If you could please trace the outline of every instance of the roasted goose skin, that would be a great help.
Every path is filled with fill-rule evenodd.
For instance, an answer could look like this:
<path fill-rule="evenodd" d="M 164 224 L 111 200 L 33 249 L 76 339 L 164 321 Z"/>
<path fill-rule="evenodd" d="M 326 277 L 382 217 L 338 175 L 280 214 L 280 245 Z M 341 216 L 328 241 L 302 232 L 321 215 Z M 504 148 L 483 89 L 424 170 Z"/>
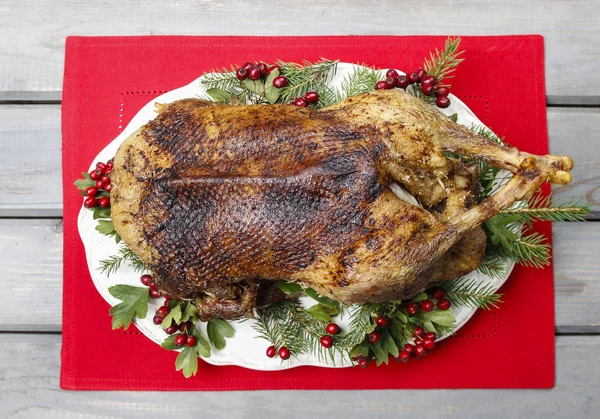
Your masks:
<path fill-rule="evenodd" d="M 175 298 L 195 299 L 202 320 L 218 317 L 233 318 L 249 314 L 254 307 L 281 298 L 274 285 L 276 280 L 294 281 L 344 303 L 378 302 L 406 298 L 423 289 L 430 281 L 452 279 L 471 271 L 480 264 L 485 248 L 485 235 L 479 226 L 505 206 L 532 194 L 544 180 L 568 184 L 572 163 L 568 157 L 534 156 L 491 143 L 452 121 L 427 104 L 399 90 L 373 92 L 352 98 L 322 111 L 285 105 L 245 106 L 224 106 L 189 98 L 160 107 L 159 115 L 124 141 L 116 155 L 112 177 L 112 216 L 116 231 L 154 273 L 160 289 Z M 459 160 L 445 158 L 443 150 L 481 158 L 517 174 L 505 188 L 477 206 L 477 169 Z M 389 187 L 396 181 L 418 199 L 422 207 L 400 200 Z"/>

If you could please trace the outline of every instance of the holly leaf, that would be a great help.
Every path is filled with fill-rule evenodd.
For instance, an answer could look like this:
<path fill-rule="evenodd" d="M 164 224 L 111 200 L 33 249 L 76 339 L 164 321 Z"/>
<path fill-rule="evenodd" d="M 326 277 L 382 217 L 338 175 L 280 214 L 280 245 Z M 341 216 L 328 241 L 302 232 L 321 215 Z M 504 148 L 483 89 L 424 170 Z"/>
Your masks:
<path fill-rule="evenodd" d="M 216 349 L 223 349 L 226 345 L 225 337 L 232 338 L 234 335 L 234 330 L 227 322 L 222 319 L 217 319 L 212 320 L 208 322 L 207 327 L 207 331 L 210 342 L 214 345 Z"/>
<path fill-rule="evenodd" d="M 111 308 L 109 312 L 112 317 L 112 330 L 117 329 L 123 326 L 124 330 L 128 329 L 134 317 L 142 319 L 146 317 L 148 306 L 148 288 L 144 287 L 136 287 L 128 285 L 116 285 L 108 288 L 109 292 L 113 297 L 123 301 Z"/>
<path fill-rule="evenodd" d="M 184 346 L 182 350 L 178 355 L 176 359 L 176 370 L 179 371 L 181 370 L 185 378 L 189 378 L 197 373 L 198 365 L 198 351 L 196 347 Z"/>
<path fill-rule="evenodd" d="M 173 321 L 177 324 L 180 324 L 182 321 L 182 314 L 181 305 L 177 304 L 174 308 L 170 309 L 169 313 L 165 316 L 162 323 L 161 322 L 161 327 L 164 329 L 170 327 Z"/>
<path fill-rule="evenodd" d="M 317 293 L 314 289 L 310 288 L 308 288 L 304 290 L 304 291 L 307 295 L 315 300 L 320 303 L 330 308 L 339 310 L 339 304 L 338 302 L 321 295 Z"/>
<path fill-rule="evenodd" d="M 96 230 L 102 234 L 105 235 L 111 236 L 116 233 L 115 232 L 114 226 L 112 220 L 98 220 L 98 225 L 96 226 Z"/>
<path fill-rule="evenodd" d="M 206 91 L 206 95 L 207 94 L 218 103 L 227 104 L 231 102 L 232 97 L 230 93 L 222 89 L 218 88 L 211 88 Z"/>
<path fill-rule="evenodd" d="M 331 317 L 337 315 L 339 312 L 339 308 L 332 308 L 319 303 L 310 307 L 305 311 L 315 319 L 324 322 L 331 322 Z"/>
<path fill-rule="evenodd" d="M 275 69 L 270 73 L 265 82 L 265 97 L 271 104 L 275 104 L 281 94 L 281 89 L 277 88 L 273 85 L 273 80 L 280 74 L 279 69 Z"/>
<path fill-rule="evenodd" d="M 299 284 L 291 282 L 283 281 L 278 281 L 278 285 L 281 291 L 285 293 L 286 294 L 292 294 L 300 292 L 304 292 L 304 290 Z"/>
<path fill-rule="evenodd" d="M 437 310 L 430 312 L 422 312 L 419 316 L 423 322 L 428 321 L 432 322 L 441 326 L 449 327 L 454 325 L 455 321 L 455 318 L 450 310 L 443 311 L 439 310 Z"/>

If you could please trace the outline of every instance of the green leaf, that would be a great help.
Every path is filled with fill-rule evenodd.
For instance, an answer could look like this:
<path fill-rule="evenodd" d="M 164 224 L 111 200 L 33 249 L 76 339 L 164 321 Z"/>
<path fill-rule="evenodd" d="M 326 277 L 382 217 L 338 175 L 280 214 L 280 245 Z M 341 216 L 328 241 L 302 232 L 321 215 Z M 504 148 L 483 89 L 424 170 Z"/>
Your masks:
<path fill-rule="evenodd" d="M 178 350 L 182 348 L 182 346 L 179 346 L 175 345 L 175 338 L 176 338 L 178 334 L 174 334 L 169 336 L 165 339 L 161 345 L 164 349 L 171 350 Z"/>
<path fill-rule="evenodd" d="M 98 220 L 98 225 L 96 226 L 96 230 L 102 234 L 107 235 L 113 235 L 115 232 L 114 226 L 111 220 Z"/>
<path fill-rule="evenodd" d="M 113 297 L 123 301 L 111 308 L 109 312 L 112 317 L 112 329 L 117 329 L 122 326 L 126 331 L 135 316 L 141 319 L 146 318 L 148 306 L 148 288 L 144 287 L 136 287 L 128 285 L 116 285 L 108 288 L 109 292 Z"/>
<path fill-rule="evenodd" d="M 402 323 L 399 319 L 395 318 L 391 321 L 390 327 L 390 331 L 393 336 L 399 341 L 403 341 L 405 339 L 404 332 L 405 324 L 402 324 Z"/>
<path fill-rule="evenodd" d="M 190 320 L 194 323 L 196 323 L 197 319 L 197 313 L 196 308 L 194 303 L 190 301 L 187 301 L 181 317 L 181 322 L 185 322 L 189 320 Z"/>
<path fill-rule="evenodd" d="M 418 294 L 411 299 L 410 302 L 419 302 L 428 299 L 428 295 L 424 292 L 422 292 Z"/>
<path fill-rule="evenodd" d="M 339 304 L 338 302 L 321 295 L 317 293 L 314 289 L 310 288 L 308 288 L 304 290 L 304 291 L 307 295 L 315 300 L 320 303 L 330 308 L 339 310 Z"/>
<path fill-rule="evenodd" d="M 399 353 L 399 349 L 390 333 L 386 331 L 384 331 L 381 339 L 383 342 L 384 349 L 390 354 L 395 357 L 398 357 Z"/>
<path fill-rule="evenodd" d="M 259 79 L 254 81 L 247 78 L 242 82 L 245 88 L 256 94 L 262 96 L 265 90 L 265 86 L 263 82 Z"/>
<path fill-rule="evenodd" d="M 98 191 L 98 193 L 96 195 L 97 198 L 104 197 L 110 197 L 110 193 L 106 191 L 102 190 L 103 191 Z"/>
<path fill-rule="evenodd" d="M 382 364 L 383 363 L 387 364 L 389 359 L 389 357 L 388 352 L 383 349 L 382 345 L 382 341 L 381 340 L 374 344 L 371 344 L 371 348 L 373 349 L 377 363 L 378 366 Z"/>
<path fill-rule="evenodd" d="M 291 282 L 283 281 L 278 281 L 278 285 L 281 291 L 287 294 L 292 294 L 300 292 L 304 292 L 304 290 L 299 284 Z"/>
<path fill-rule="evenodd" d="M 331 322 L 331 317 L 339 313 L 339 309 L 335 308 L 335 309 L 331 308 L 319 303 L 319 304 L 314 305 L 307 309 L 306 310 L 307 313 L 317 320 L 325 322 Z"/>
<path fill-rule="evenodd" d="M 279 70 L 275 69 L 270 73 L 265 82 L 265 98 L 272 104 L 276 103 L 277 100 L 281 94 L 281 90 L 273 85 L 273 81 L 279 74 Z"/>
<path fill-rule="evenodd" d="M 225 337 L 230 338 L 234 336 L 234 330 L 227 322 L 222 319 L 214 319 L 209 321 L 207 327 L 207 331 L 210 342 L 218 349 L 223 349 L 226 345 Z"/>
<path fill-rule="evenodd" d="M 437 333 L 437 331 L 433 324 L 430 320 L 426 320 L 422 322 L 424 327 L 428 332 L 432 332 Z"/>
<path fill-rule="evenodd" d="M 87 179 L 77 179 L 74 183 L 75 186 L 81 191 L 85 191 L 88 187 L 95 186 L 95 182 L 86 180 Z"/>
<path fill-rule="evenodd" d="M 173 321 L 177 324 L 181 324 L 182 320 L 182 314 L 181 305 L 177 304 L 174 308 L 170 310 L 168 314 L 166 315 L 161 324 L 161 327 L 164 329 L 170 327 Z"/>
<path fill-rule="evenodd" d="M 356 345 L 351 349 L 350 354 L 351 357 L 355 357 L 361 355 L 366 357 L 368 355 L 370 347 L 368 339 L 365 338 L 360 344 Z"/>
<path fill-rule="evenodd" d="M 116 230 L 114 234 L 115 236 L 115 240 L 118 245 L 122 240 L 122 239 L 119 234 L 116 233 Z"/>
<path fill-rule="evenodd" d="M 226 104 L 230 103 L 232 97 L 230 93 L 225 90 L 218 88 L 211 88 L 206 91 L 206 92 L 209 96 L 217 102 L 219 103 Z"/>
<path fill-rule="evenodd" d="M 455 113 L 450 116 L 450 118 L 451 120 L 456 123 L 458 120 L 458 115 L 459 114 Z"/>
<path fill-rule="evenodd" d="M 455 318 L 450 310 L 443 311 L 439 310 L 436 310 L 431 312 L 421 312 L 419 316 L 423 321 L 430 321 L 439 325 L 448 327 L 453 326 L 455 322 Z"/>
<path fill-rule="evenodd" d="M 106 208 L 96 207 L 94 207 L 93 212 L 93 219 L 110 218 L 111 215 L 111 211 L 110 207 Z"/>
<path fill-rule="evenodd" d="M 211 355 L 211 349 L 210 344 L 207 340 L 201 333 L 199 329 L 193 328 L 192 334 L 196 337 L 197 341 L 196 349 L 198 354 L 208 359 Z"/>
<path fill-rule="evenodd" d="M 84 178 L 95 186 L 95 181 L 93 180 L 88 172 L 81 172 Z"/>
<path fill-rule="evenodd" d="M 196 347 L 185 346 L 182 350 L 177 357 L 176 362 L 176 371 L 182 371 L 185 378 L 189 378 L 197 373 L 198 365 L 198 360 L 197 351 Z"/>

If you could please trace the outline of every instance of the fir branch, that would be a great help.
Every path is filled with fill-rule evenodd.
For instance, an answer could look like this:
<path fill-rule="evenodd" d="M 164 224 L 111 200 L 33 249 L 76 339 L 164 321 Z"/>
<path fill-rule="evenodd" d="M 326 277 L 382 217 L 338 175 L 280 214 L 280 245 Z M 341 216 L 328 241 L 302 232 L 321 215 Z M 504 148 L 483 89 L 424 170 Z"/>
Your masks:
<path fill-rule="evenodd" d="M 476 308 L 488 310 L 493 307 L 498 309 L 498 303 L 501 303 L 502 294 L 496 294 L 494 290 L 494 284 L 489 284 L 481 283 L 473 279 L 464 278 L 456 280 L 440 282 L 434 285 L 442 288 L 446 291 L 446 296 L 454 306 L 463 306 L 471 308 Z"/>
<path fill-rule="evenodd" d="M 505 260 L 502 259 L 495 256 L 486 254 L 485 258 L 481 264 L 477 269 L 477 272 L 492 278 L 500 278 L 506 275 L 507 272 Z"/>
<path fill-rule="evenodd" d="M 117 271 L 122 265 L 124 263 L 131 267 L 137 272 L 142 272 L 147 270 L 145 266 L 141 260 L 134 252 L 124 245 L 122 245 L 119 250 L 117 255 L 113 255 L 106 259 L 100 261 L 100 266 L 98 269 L 102 274 L 106 274 L 108 278 Z"/>
<path fill-rule="evenodd" d="M 537 193 L 528 201 L 526 205 L 514 208 L 509 208 L 501 210 L 501 214 L 521 215 L 521 222 L 528 223 L 536 220 L 540 220 L 556 222 L 576 221 L 585 221 L 585 216 L 589 214 L 591 208 L 589 204 L 581 204 L 581 200 L 570 200 L 559 203 L 553 203 L 552 195 L 544 195 L 541 193 Z"/>
<path fill-rule="evenodd" d="M 550 247 L 546 237 L 536 232 L 527 235 L 523 234 L 518 239 L 514 241 L 510 254 L 514 255 L 516 263 L 524 266 L 540 268 L 550 265 Z"/>
<path fill-rule="evenodd" d="M 373 307 L 369 304 L 365 304 L 363 305 L 353 305 L 349 307 L 350 319 L 348 330 L 349 331 L 335 339 L 335 344 L 344 347 L 350 348 L 361 343 L 364 339 L 366 335 L 370 333 L 375 327 L 372 318 Z"/>
<path fill-rule="evenodd" d="M 328 82 L 335 73 L 338 61 L 324 60 L 315 63 L 304 61 L 302 65 L 294 63 L 289 63 L 278 61 L 277 64 L 280 69 L 280 74 L 287 79 L 288 85 L 281 89 L 281 94 L 278 101 L 280 103 L 288 103 L 299 97 L 303 97 L 308 91 L 316 91 L 319 95 L 318 108 L 331 105 L 336 102 L 336 97 L 335 90 L 328 86 Z"/>
<path fill-rule="evenodd" d="M 461 41 L 460 37 L 454 38 L 449 37 L 446 41 L 444 51 L 439 51 L 436 47 L 435 54 L 430 52 L 430 59 L 425 59 L 424 68 L 428 75 L 435 77 L 440 85 L 448 85 L 445 83 L 440 83 L 444 80 L 453 77 L 453 73 L 457 66 L 464 60 L 459 56 L 464 52 L 458 50 Z"/>
<path fill-rule="evenodd" d="M 342 80 L 338 94 L 337 93 L 336 103 L 340 102 L 349 97 L 365 93 L 373 90 L 377 82 L 384 79 L 382 72 L 364 66 L 362 67 L 355 67 L 352 72 L 349 74 Z"/>

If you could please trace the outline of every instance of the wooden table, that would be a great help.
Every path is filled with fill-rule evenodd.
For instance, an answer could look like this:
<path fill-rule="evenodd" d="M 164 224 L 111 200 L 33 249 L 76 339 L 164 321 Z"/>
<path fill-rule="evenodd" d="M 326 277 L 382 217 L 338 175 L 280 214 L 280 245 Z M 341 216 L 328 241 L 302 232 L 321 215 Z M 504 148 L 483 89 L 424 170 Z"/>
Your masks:
<path fill-rule="evenodd" d="M 302 2 L 236 0 L 227 2 L 173 0 L 158 2 L 135 0 L 107 0 L 100 2 L 81 0 L 31 1 L 0 0 L 0 285 L 3 309 L 0 318 L 0 417 L 144 417 L 155 416 L 253 417 L 278 413 L 287 417 L 359 417 L 369 414 L 378 417 L 457 417 L 466 416 L 523 417 L 569 416 L 574 417 L 599 417 L 600 401 L 600 222 L 600 169 L 598 128 L 600 124 L 600 7 L 596 0 L 559 1 L 521 0 L 506 1 L 462 0 L 427 2 L 309 0 Z M 218 393 L 98 392 L 68 392 L 59 390 L 61 327 L 62 234 L 60 105 L 65 36 L 72 35 L 206 34 L 303 35 L 346 34 L 478 34 L 539 33 L 545 36 L 548 116 L 551 153 L 571 155 L 576 163 L 572 185 L 555 191 L 558 198 L 581 196 L 592 204 L 594 212 L 587 223 L 567 223 L 554 226 L 554 263 L 556 286 L 557 381 L 554 390 L 500 391 L 297 391 Z M 526 339 L 520 338 L 515 350 L 527 350 Z"/>

